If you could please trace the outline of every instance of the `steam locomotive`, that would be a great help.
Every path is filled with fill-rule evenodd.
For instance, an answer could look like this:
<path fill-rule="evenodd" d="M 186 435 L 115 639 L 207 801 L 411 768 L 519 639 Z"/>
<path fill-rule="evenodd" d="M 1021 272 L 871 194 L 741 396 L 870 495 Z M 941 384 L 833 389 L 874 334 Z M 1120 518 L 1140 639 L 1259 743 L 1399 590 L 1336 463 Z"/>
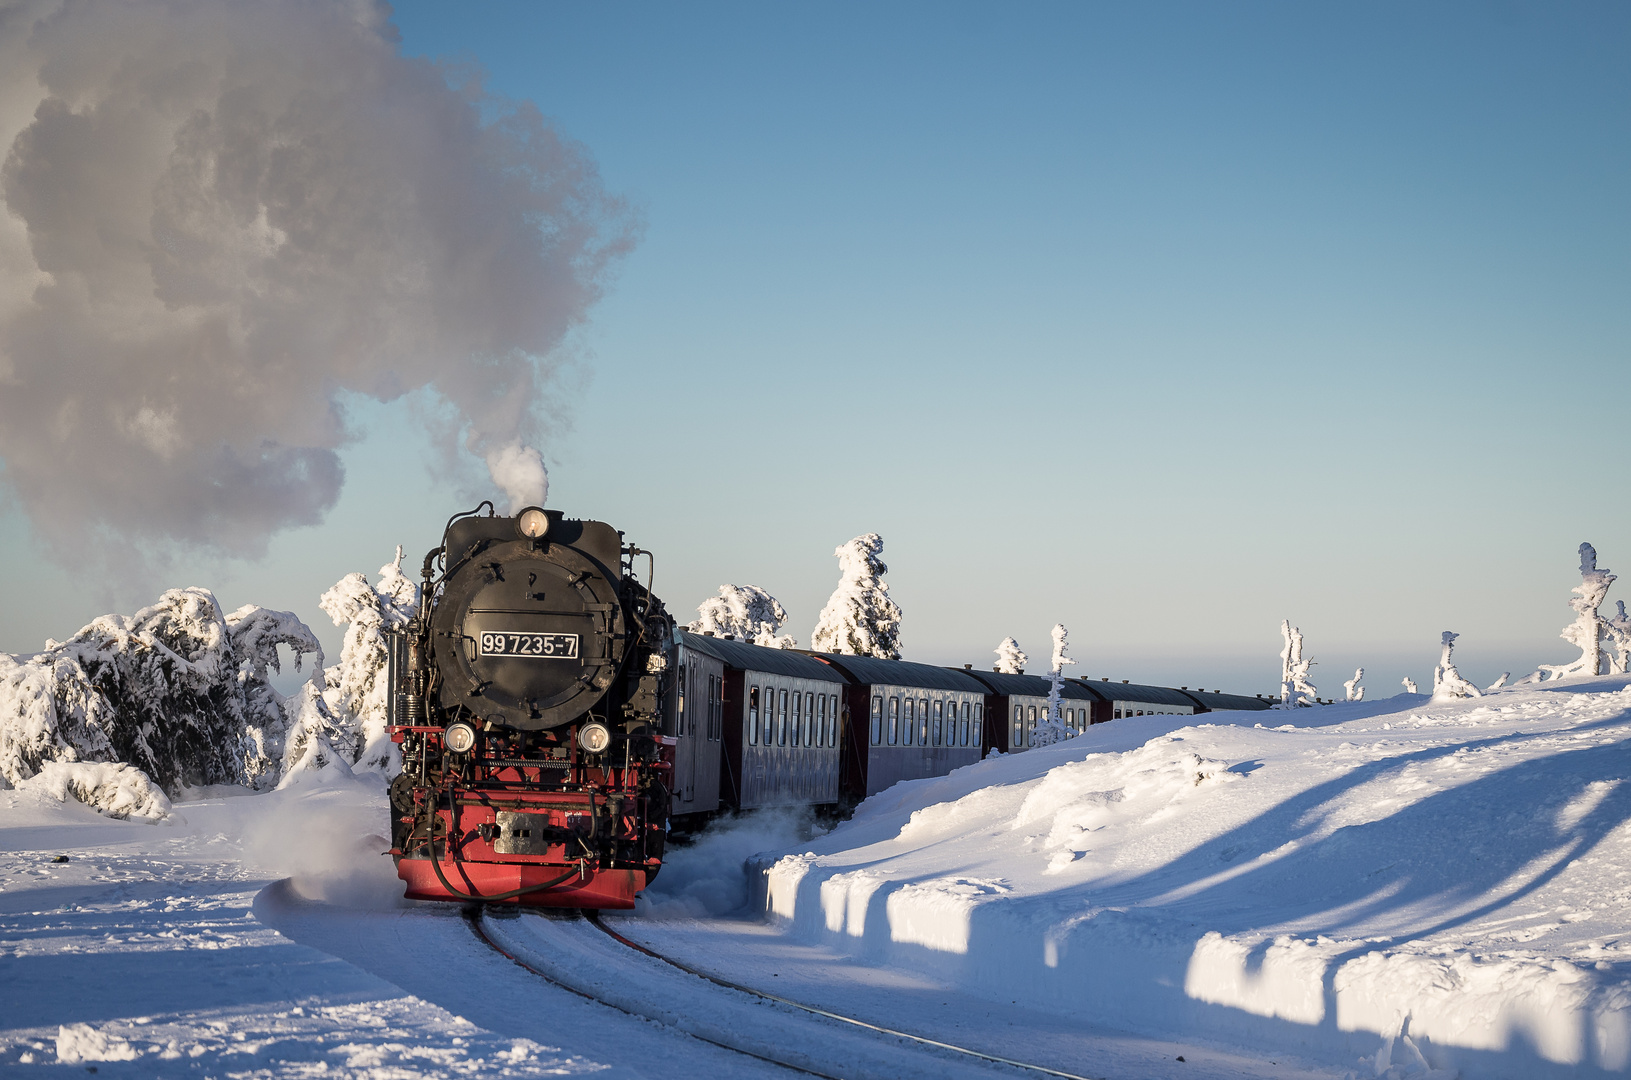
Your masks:
<path fill-rule="evenodd" d="M 650 589 L 655 561 L 606 523 L 565 519 L 560 512 L 533 507 L 507 518 L 487 503 L 449 520 L 440 545 L 425 556 L 420 614 L 386 637 L 390 736 L 401 746 L 403 770 L 391 785 L 392 853 L 409 898 L 580 908 L 628 908 L 661 867 L 669 812 L 674 740 L 662 735 L 659 713 L 675 636 L 674 623 Z M 648 559 L 644 583 L 634 573 L 640 556 Z"/>

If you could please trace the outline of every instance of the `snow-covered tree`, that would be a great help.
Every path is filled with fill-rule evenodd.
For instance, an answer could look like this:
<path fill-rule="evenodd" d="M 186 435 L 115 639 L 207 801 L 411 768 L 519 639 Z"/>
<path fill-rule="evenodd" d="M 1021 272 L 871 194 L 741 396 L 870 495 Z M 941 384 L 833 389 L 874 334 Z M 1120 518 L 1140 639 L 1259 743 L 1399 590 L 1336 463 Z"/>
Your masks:
<path fill-rule="evenodd" d="M 1405 692 L 1409 694 L 1417 694 L 1419 691 L 1417 684 L 1407 676 L 1401 680 Z"/>
<path fill-rule="evenodd" d="M 337 626 L 347 626 L 339 664 L 327 670 L 321 707 L 308 693 L 299 708 L 300 727 L 307 737 L 320 736 L 351 766 L 393 774 L 399 769 L 398 749 L 386 732 L 389 690 L 385 680 L 387 660 L 386 632 L 403 626 L 419 611 L 419 586 L 401 572 L 402 548 L 397 546 L 395 559 L 380 568 L 378 584 L 370 585 L 361 573 L 351 573 L 322 595 L 318 604 Z M 287 759 L 292 767 L 303 757 L 312 765 L 311 754 L 323 755 L 322 747 L 316 744 L 296 747 L 301 757 Z"/>
<path fill-rule="evenodd" d="M 13 786 L 33 778 L 48 762 L 127 763 L 173 795 L 185 786 L 223 783 L 265 786 L 276 782 L 278 758 L 287 727 L 282 698 L 267 680 L 279 667 L 278 646 L 290 648 L 298 667 L 306 655 L 322 660 L 321 647 L 308 627 L 292 614 L 247 606 L 226 616 L 209 590 L 189 588 L 166 591 L 157 603 L 128 616 L 102 615 L 64 642 L 47 641 L 45 651 L 27 658 L 0 653 L 0 777 Z M 63 790 L 80 790 L 89 775 L 58 774 Z M 129 777 L 105 769 L 96 775 L 129 791 Z"/>
<path fill-rule="evenodd" d="M 1345 700 L 1352 702 L 1362 701 L 1364 697 L 1364 687 L 1360 685 L 1365 670 L 1361 667 L 1356 670 L 1354 677 L 1343 684 L 1345 688 Z"/>
<path fill-rule="evenodd" d="M 1474 685 L 1461 676 L 1452 661 L 1453 644 L 1459 634 L 1444 630 L 1441 641 L 1441 660 L 1434 673 L 1434 683 L 1433 700 L 1449 700 L 1483 696 L 1482 692 Z"/>
<path fill-rule="evenodd" d="M 1020 648 L 1015 638 L 1009 636 L 1004 639 L 994 651 L 997 657 L 994 672 L 1010 674 L 1022 674 L 1029 657 Z"/>
<path fill-rule="evenodd" d="M 1564 640 L 1581 649 L 1581 657 L 1569 663 L 1558 665 L 1542 665 L 1539 670 L 1552 679 L 1583 675 L 1601 675 L 1603 667 L 1603 641 L 1609 635 L 1608 622 L 1600 617 L 1598 612 L 1606 593 L 1616 576 L 1607 570 L 1596 568 L 1596 551 L 1590 543 L 1582 543 L 1579 548 L 1582 583 L 1572 590 L 1576 597 L 1568 602 L 1578 617 L 1559 634 Z"/>
<path fill-rule="evenodd" d="M 1317 688 L 1309 680 L 1309 672 L 1315 661 L 1303 658 L 1303 639 L 1299 628 L 1292 627 L 1287 619 L 1282 622 L 1282 635 L 1285 643 L 1281 654 L 1282 662 L 1282 708 L 1311 706 L 1319 704 Z"/>
<path fill-rule="evenodd" d="M 1485 689 L 1486 694 L 1505 686 L 1510 676 L 1511 672 L 1503 672 L 1490 686 Z"/>
<path fill-rule="evenodd" d="M 1061 693 L 1064 680 L 1063 667 L 1076 662 L 1067 656 L 1067 644 L 1068 630 L 1061 624 L 1056 624 L 1052 631 L 1053 648 L 1049 680 L 1046 718 L 1038 725 L 1033 738 L 1033 745 L 1040 746 L 1053 744 L 1077 734 L 1064 725 L 1061 706 Z"/>
<path fill-rule="evenodd" d="M 698 633 L 710 632 L 719 637 L 729 636 L 766 647 L 789 649 L 797 647 L 797 641 L 789 635 L 777 634 L 787 617 L 785 609 L 774 597 L 760 587 L 725 584 L 719 587 L 719 595 L 705 600 L 698 608 L 699 618 L 686 625 L 688 630 Z"/>
<path fill-rule="evenodd" d="M 884 543 L 878 533 L 860 535 L 835 550 L 840 566 L 840 582 L 821 613 L 810 640 L 813 651 L 896 659 L 900 658 L 900 635 L 901 609 L 888 595 L 889 585 L 882 580 L 888 566 L 879 558 Z"/>
<path fill-rule="evenodd" d="M 1609 658 L 1610 674 L 1631 674 L 1631 618 L 1628 618 L 1624 601 L 1616 601 L 1617 615 L 1605 621 L 1607 634 L 1614 647 L 1614 655 Z"/>

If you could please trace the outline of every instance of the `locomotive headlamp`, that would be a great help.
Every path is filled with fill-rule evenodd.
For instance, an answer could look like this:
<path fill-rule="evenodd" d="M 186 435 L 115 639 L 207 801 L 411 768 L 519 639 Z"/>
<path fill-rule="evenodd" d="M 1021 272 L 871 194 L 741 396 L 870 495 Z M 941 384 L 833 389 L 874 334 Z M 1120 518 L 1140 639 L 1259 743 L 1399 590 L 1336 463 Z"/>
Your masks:
<path fill-rule="evenodd" d="M 611 731 L 603 724 L 597 721 L 583 725 L 579 730 L 578 735 L 579 744 L 586 752 L 598 754 L 604 752 L 611 743 Z"/>
<path fill-rule="evenodd" d="M 541 508 L 531 507 L 522 511 L 517 518 L 517 529 L 523 537 L 536 540 L 541 538 L 547 533 L 549 525 L 548 517 Z"/>
<path fill-rule="evenodd" d="M 447 748 L 456 753 L 466 753 L 470 751 L 476 742 L 476 732 L 472 726 L 462 721 L 449 725 L 444 731 L 444 742 Z"/>

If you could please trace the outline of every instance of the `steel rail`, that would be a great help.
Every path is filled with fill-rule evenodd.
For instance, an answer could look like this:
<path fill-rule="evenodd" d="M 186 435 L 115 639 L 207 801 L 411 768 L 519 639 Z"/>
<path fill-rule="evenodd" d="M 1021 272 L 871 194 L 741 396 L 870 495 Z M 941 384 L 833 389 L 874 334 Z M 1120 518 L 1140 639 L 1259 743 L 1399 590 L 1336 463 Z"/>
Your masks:
<path fill-rule="evenodd" d="M 464 915 L 476 937 L 488 947 L 524 970 L 563 990 L 644 1021 L 663 1023 L 684 1035 L 710 1045 L 806 1075 L 819 1077 L 823 1080 L 847 1080 L 847 1078 L 832 1075 L 764 1055 L 671 1025 L 644 1013 L 633 1010 L 571 986 L 530 965 L 495 942 L 482 925 L 482 912 L 473 905 L 465 910 Z"/>
<path fill-rule="evenodd" d="M 716 976 L 666 956 L 623 936 L 605 925 L 595 910 L 584 913 L 589 922 L 611 938 L 634 950 L 713 984 L 856 1027 L 981 1060 L 1067 1080 L 1093 1080 L 1076 1074 L 983 1052 L 879 1025 L 809 1005 Z"/>

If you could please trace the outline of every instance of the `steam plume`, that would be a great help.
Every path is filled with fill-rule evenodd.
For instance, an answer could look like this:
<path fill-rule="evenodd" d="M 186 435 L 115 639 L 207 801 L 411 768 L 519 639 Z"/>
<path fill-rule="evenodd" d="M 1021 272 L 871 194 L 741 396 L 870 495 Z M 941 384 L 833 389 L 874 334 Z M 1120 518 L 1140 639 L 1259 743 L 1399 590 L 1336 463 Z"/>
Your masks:
<path fill-rule="evenodd" d="M 344 476 L 337 450 L 350 437 L 339 401 L 349 392 L 387 401 L 427 387 L 455 409 L 465 449 L 484 459 L 512 499 L 541 502 L 547 485 L 537 441 L 539 395 L 553 372 L 552 352 L 598 297 L 610 265 L 632 245 L 636 228 L 625 206 L 605 192 L 586 151 L 561 137 L 530 104 L 498 100 L 475 85 L 452 87 L 443 68 L 399 55 L 385 5 L 359 0 L 43 2 L 0 6 L 0 456 L 5 484 L 57 550 L 70 554 L 109 534 L 160 549 L 172 543 L 228 555 L 260 555 L 276 530 L 318 521 L 336 501 Z"/>

